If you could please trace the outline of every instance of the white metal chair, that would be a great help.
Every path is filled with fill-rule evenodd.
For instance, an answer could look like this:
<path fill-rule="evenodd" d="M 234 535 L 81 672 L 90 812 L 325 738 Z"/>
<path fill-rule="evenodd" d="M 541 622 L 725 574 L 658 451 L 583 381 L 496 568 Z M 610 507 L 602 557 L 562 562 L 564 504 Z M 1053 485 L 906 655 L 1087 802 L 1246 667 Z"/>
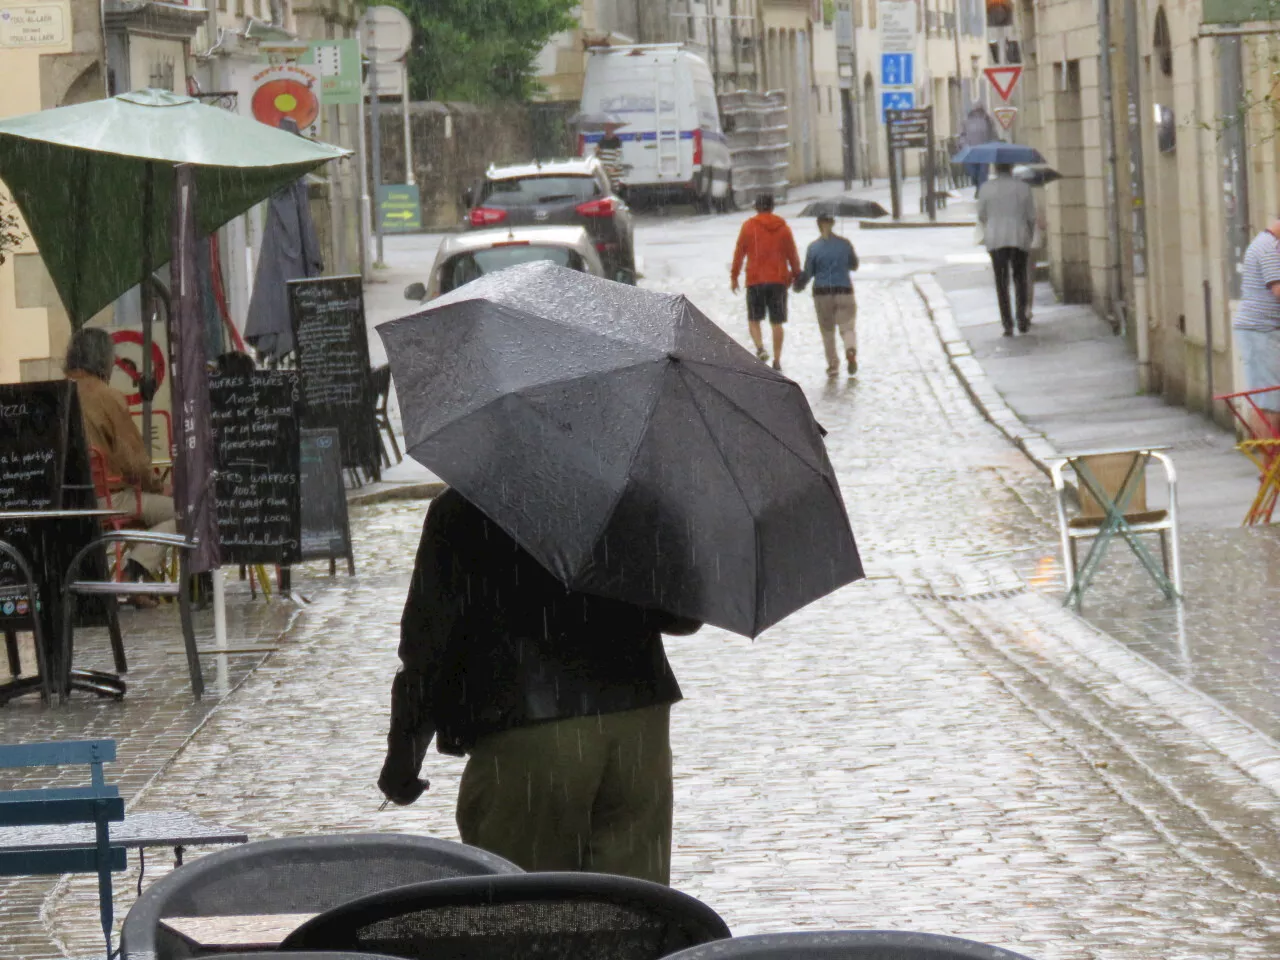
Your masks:
<path fill-rule="evenodd" d="M 1168 599 L 1181 599 L 1182 593 L 1178 539 L 1178 523 L 1175 468 L 1170 458 L 1155 446 L 1137 449 L 1084 451 L 1068 454 L 1050 467 L 1056 494 L 1059 527 L 1067 587 L 1066 604 L 1078 604 L 1092 580 L 1114 536 L 1121 535 Z M 1167 482 L 1168 508 L 1149 510 L 1146 495 L 1146 469 L 1153 459 L 1163 466 Z M 1069 467 L 1077 477 L 1080 507 L 1074 516 L 1068 516 L 1068 493 L 1064 472 Z M 1158 565 L 1141 541 L 1139 534 L 1159 534 L 1162 562 Z M 1078 562 L 1077 541 L 1084 539 L 1094 540 L 1082 564 Z"/>

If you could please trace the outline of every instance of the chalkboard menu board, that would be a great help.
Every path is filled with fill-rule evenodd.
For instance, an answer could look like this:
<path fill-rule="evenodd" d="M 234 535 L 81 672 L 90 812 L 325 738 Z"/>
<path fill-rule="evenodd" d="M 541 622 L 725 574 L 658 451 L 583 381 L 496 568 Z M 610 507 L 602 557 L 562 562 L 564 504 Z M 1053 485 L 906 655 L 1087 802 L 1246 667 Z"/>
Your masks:
<path fill-rule="evenodd" d="M 259 371 L 210 377 L 213 434 L 218 475 L 216 487 L 219 538 L 223 562 L 234 564 L 288 564 L 299 559 L 300 546 L 299 425 L 299 377 L 295 371 Z"/>
<path fill-rule="evenodd" d="M 68 380 L 0 385 L 0 511 L 46 510 L 96 507 L 75 386 Z M 57 590 L 73 554 L 100 532 L 97 519 L 91 517 L 59 521 L 54 532 L 26 521 L 0 521 L 0 538 L 17 548 L 33 567 L 38 587 L 42 592 Z M 32 603 L 22 575 L 9 557 L 0 555 L 0 622 L 29 621 Z M 84 567 L 86 577 L 104 576 L 106 567 L 91 563 Z"/>
<path fill-rule="evenodd" d="M 329 559 L 331 575 L 335 571 L 337 558 L 346 558 L 350 576 L 355 573 L 346 496 L 342 473 L 340 432 L 332 429 L 305 429 L 301 431 L 300 454 L 301 475 L 300 479 L 302 528 L 301 543 L 302 560 Z"/>
<path fill-rule="evenodd" d="M 341 435 L 343 467 L 361 469 L 376 480 L 380 477 L 380 447 L 375 424 L 375 400 L 372 388 L 361 278 L 354 275 L 289 281 L 290 309 L 302 387 L 303 420 L 307 428 L 337 428 Z"/>

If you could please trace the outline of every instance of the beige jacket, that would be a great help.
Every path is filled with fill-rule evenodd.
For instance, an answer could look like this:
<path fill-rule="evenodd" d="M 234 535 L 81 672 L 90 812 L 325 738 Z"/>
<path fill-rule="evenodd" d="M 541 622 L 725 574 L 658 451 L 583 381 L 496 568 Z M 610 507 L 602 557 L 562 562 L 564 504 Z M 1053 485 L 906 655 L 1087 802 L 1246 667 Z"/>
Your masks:
<path fill-rule="evenodd" d="M 124 478 L 123 482 L 112 485 L 114 490 L 140 483 L 143 492 L 160 493 L 163 487 L 154 472 L 140 432 L 130 415 L 124 396 L 100 378 L 83 371 L 73 370 L 66 375 L 77 384 L 86 444 L 103 452 L 109 475 Z"/>

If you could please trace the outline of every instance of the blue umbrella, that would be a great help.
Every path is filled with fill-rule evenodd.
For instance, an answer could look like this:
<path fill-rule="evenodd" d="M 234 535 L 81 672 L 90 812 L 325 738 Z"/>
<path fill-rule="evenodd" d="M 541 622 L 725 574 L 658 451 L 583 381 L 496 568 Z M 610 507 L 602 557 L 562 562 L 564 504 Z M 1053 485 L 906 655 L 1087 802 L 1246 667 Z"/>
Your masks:
<path fill-rule="evenodd" d="M 1042 164 L 1046 162 L 1044 157 L 1033 147 L 999 141 L 993 141 L 964 148 L 952 158 L 952 163 L 1005 164 L 1013 165 L 1020 164 Z"/>

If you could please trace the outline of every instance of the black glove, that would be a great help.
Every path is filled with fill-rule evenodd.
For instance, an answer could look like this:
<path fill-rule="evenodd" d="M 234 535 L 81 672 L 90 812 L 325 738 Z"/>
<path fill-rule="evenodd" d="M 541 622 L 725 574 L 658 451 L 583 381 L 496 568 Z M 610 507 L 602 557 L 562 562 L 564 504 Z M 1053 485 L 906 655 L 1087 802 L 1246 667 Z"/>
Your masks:
<path fill-rule="evenodd" d="M 430 788 L 429 781 L 406 773 L 403 767 L 389 752 L 377 781 L 379 789 L 388 800 L 399 806 L 406 806 L 413 803 Z"/>
<path fill-rule="evenodd" d="M 419 776 L 427 749 L 434 735 L 434 726 L 422 721 L 421 681 L 418 675 L 402 670 L 395 675 L 392 688 L 392 716 L 387 741 L 387 752 L 378 781 L 378 787 L 388 800 L 400 806 L 412 804 L 429 788 L 429 782 Z"/>

